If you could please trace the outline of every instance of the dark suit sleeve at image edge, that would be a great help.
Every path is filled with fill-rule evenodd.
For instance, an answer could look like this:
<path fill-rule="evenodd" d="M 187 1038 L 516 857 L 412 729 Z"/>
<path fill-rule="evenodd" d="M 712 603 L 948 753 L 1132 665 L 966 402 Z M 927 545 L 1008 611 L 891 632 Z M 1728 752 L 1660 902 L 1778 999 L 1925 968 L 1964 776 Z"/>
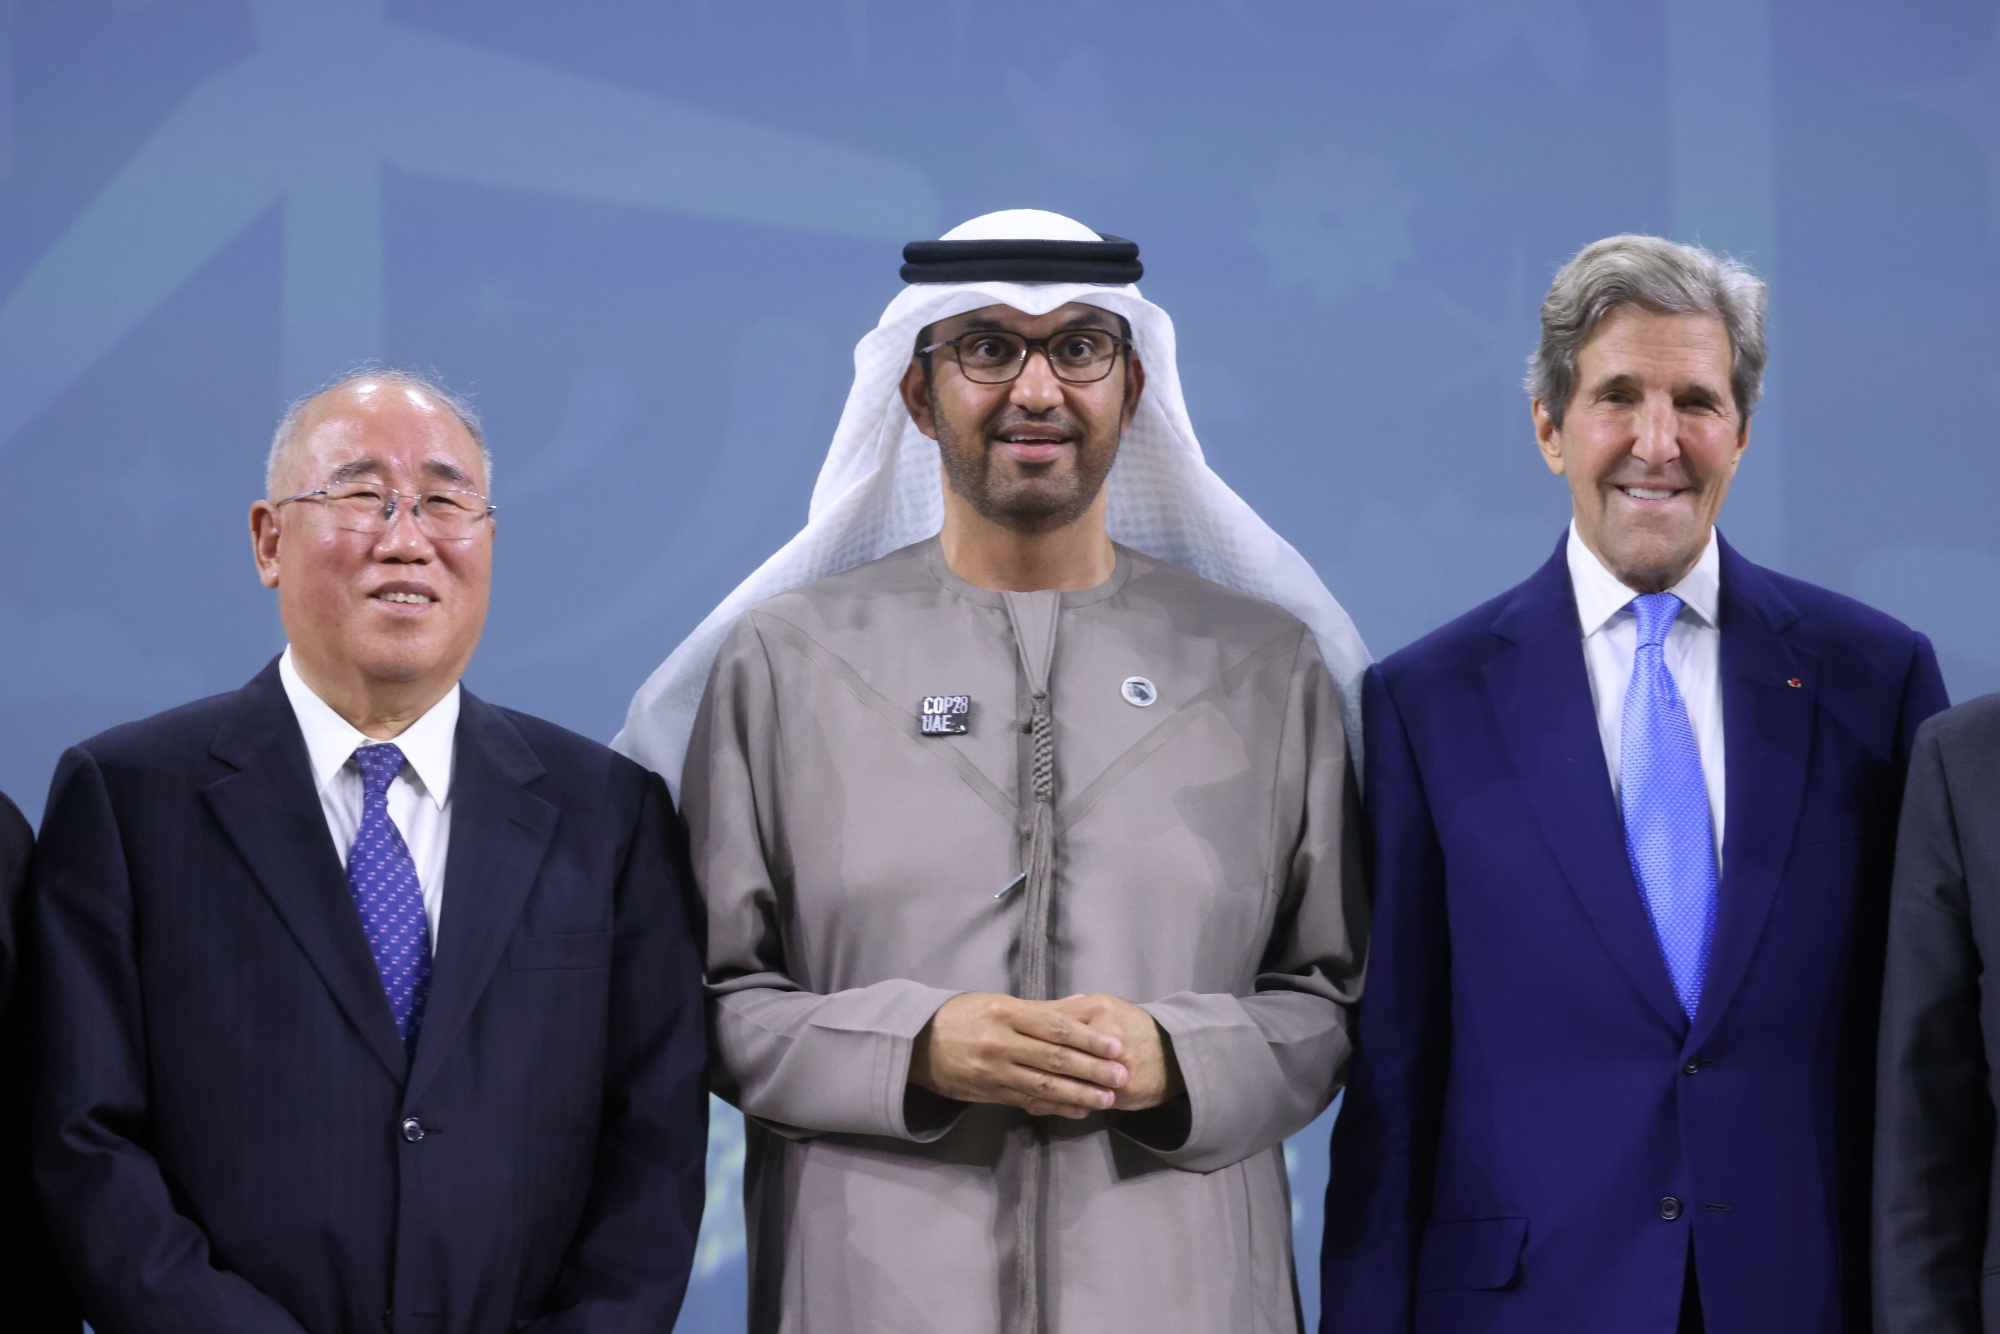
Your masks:
<path fill-rule="evenodd" d="M 34 1199 L 28 1159 L 27 1090 L 31 1076 L 28 1007 L 17 1002 L 25 999 L 19 934 L 34 831 L 10 799 L 0 793 L 0 1312 L 6 1312 L 8 1334 L 76 1334 L 81 1322 L 47 1247 L 47 1226 Z"/>
<path fill-rule="evenodd" d="M 1873 1226 L 1876 1328 L 1886 1334 L 1980 1330 L 1980 1284 L 1994 1130 L 1980 1020 L 1980 961 L 1973 936 L 1954 788 L 1940 741 L 1941 726 L 1961 720 L 1947 715 L 1918 732 L 1900 823 L 1891 903 L 1879 1053 Z M 1968 793 L 1983 807 L 2000 793 Z M 1990 725 L 1981 741 L 2000 740 Z"/>
<path fill-rule="evenodd" d="M 582 1334 L 586 1331 L 673 1327 L 691 1269 L 704 1199 L 707 1117 L 704 1074 L 707 1058 L 701 964 L 688 921 L 670 799 L 661 780 L 621 759 L 617 764 L 643 787 L 616 894 L 614 955 L 604 1110 L 596 1172 L 585 1214 L 549 1305 L 552 1313 L 526 1327 L 535 1334 Z"/>
<path fill-rule="evenodd" d="M 54 777 L 34 861 L 28 928 L 36 942 L 33 999 L 43 1068 L 34 1108 L 35 1173 L 53 1238 L 70 1273 L 78 1278 L 87 1317 L 111 1329 L 201 1330 L 206 1334 L 304 1334 L 284 1309 L 238 1275 L 216 1268 L 206 1238 L 194 1222 L 177 1211 L 158 1164 L 140 1141 L 147 1118 L 148 1080 L 126 853 L 107 780 L 90 752 L 77 747 L 64 754 Z"/>
<path fill-rule="evenodd" d="M 1374 898 L 1373 927 L 1349 1085 L 1333 1136 L 1322 1259 L 1322 1331 L 1326 1334 L 1405 1334 L 1412 1319 L 1416 1247 L 1428 1212 L 1449 1035 L 1449 955 L 1442 856 L 1410 738 L 1381 667 L 1369 671 L 1364 685 L 1366 865 Z"/>

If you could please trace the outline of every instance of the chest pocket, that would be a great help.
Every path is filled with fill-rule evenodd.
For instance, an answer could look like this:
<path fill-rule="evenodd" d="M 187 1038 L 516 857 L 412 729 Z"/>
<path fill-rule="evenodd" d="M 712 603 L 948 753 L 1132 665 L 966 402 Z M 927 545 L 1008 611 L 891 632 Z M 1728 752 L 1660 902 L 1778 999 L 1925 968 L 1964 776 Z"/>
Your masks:
<path fill-rule="evenodd" d="M 509 948 L 509 965 L 514 970 L 589 969 L 608 967 L 612 959 L 613 931 L 515 937 Z"/>

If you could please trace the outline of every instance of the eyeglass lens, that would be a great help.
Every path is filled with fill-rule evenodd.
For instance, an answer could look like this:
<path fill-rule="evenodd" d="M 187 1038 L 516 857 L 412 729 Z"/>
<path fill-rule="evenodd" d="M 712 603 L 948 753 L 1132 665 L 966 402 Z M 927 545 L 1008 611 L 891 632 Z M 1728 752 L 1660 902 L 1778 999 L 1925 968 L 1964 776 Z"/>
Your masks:
<path fill-rule="evenodd" d="M 1085 329 L 1064 332 L 1045 339 L 1030 340 L 1008 331 L 979 331 L 962 336 L 955 343 L 957 359 L 966 377 L 980 383 L 1005 383 L 1019 376 L 1030 348 L 1039 347 L 1045 351 L 1052 371 L 1061 380 L 1085 384 L 1106 378 L 1115 362 L 1119 346 L 1118 337 L 1100 330 Z"/>
<path fill-rule="evenodd" d="M 414 500 L 413 512 L 419 529 L 429 536 L 446 539 L 470 538 L 488 516 L 488 505 L 474 493 L 450 490 L 429 492 L 414 497 L 365 482 L 328 487 L 322 500 L 337 526 L 354 531 L 377 534 L 387 528 L 395 510 Z"/>

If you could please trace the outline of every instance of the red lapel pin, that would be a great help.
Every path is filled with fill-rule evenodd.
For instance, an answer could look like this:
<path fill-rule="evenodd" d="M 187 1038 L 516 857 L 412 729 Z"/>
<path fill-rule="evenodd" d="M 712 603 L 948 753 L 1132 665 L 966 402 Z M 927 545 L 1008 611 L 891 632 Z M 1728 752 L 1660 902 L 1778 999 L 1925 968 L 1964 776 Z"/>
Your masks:
<path fill-rule="evenodd" d="M 1787 679 L 1786 684 L 1792 688 L 1802 688 L 1802 682 L 1800 678 L 1794 677 Z"/>

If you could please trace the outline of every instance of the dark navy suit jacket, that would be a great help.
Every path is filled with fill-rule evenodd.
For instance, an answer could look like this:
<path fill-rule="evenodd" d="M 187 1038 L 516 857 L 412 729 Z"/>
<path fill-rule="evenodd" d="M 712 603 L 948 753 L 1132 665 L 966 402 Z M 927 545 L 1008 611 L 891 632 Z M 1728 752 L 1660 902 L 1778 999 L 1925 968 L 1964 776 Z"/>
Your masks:
<path fill-rule="evenodd" d="M 21 960 L 17 928 L 33 842 L 33 830 L 12 802 L 0 793 L 0 1329 L 10 1334 L 79 1334 L 82 1321 L 60 1280 L 60 1275 L 47 1252 L 46 1225 L 33 1198 L 27 1148 L 29 1075 L 28 1030 L 20 999 Z"/>
<path fill-rule="evenodd" d="M 1700 1008 L 1691 1025 L 1679 1007 L 1632 871 L 1594 712 L 1564 549 L 1525 583 L 1377 665 L 1365 682 L 1367 820 L 1376 912 L 1352 1078 L 1335 1132 L 1323 1260 L 1323 1330 L 1330 1334 L 1672 1334 L 1692 1244 L 1710 1334 L 1824 1334 L 1866 1330 L 1866 1228 L 1873 1046 L 1886 900 L 1900 792 L 1916 727 L 1947 702 L 1932 650 L 1923 636 L 1849 599 L 1755 566 L 1722 544 L 1719 622 L 1727 800 L 1717 922 Z"/>
<path fill-rule="evenodd" d="M 421 1040 L 407 1061 L 315 791 L 305 744 L 273 664 L 243 689 L 110 731 L 66 753 L 54 779 L 36 858 L 33 894 L 45 1067 L 36 1138 L 37 1179 L 98 1334 L 470 1334 L 669 1330 L 683 1296 L 703 1201 L 705 1044 L 700 979 L 667 798 L 660 781 L 597 743 L 464 694 L 456 736 L 450 841 L 439 940 Z"/>

